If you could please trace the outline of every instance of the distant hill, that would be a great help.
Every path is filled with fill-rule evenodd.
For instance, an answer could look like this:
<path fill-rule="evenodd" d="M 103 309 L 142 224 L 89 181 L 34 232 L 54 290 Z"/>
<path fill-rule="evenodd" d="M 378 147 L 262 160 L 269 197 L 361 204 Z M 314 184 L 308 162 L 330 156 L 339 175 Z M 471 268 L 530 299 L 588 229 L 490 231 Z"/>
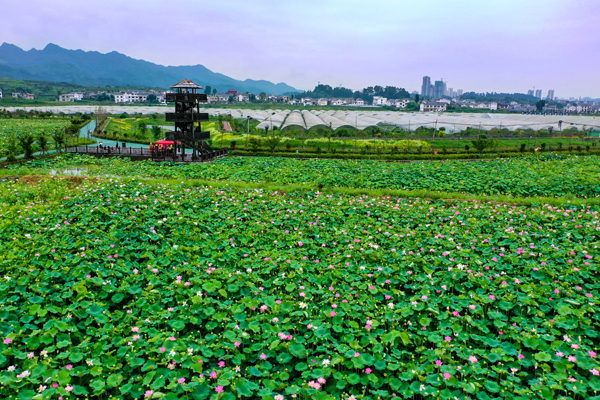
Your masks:
<path fill-rule="evenodd" d="M 212 71 L 200 64 L 191 66 L 165 66 L 132 58 L 114 51 L 106 54 L 93 51 L 69 50 L 50 43 L 42 50 L 33 49 L 26 51 L 12 44 L 4 43 L 0 46 L 0 77 L 22 79 L 72 83 L 87 86 L 134 86 L 167 88 L 185 78 L 190 79 L 204 87 L 208 85 L 221 91 L 233 89 L 243 92 L 281 94 L 300 91 L 284 83 L 274 83 L 264 80 L 248 80 L 240 81 Z"/>

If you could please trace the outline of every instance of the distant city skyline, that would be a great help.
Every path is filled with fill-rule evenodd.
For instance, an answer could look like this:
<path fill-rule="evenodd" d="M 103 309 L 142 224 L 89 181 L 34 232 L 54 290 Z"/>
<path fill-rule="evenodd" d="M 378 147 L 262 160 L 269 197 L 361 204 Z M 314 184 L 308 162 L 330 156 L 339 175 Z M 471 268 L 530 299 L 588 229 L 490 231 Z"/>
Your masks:
<path fill-rule="evenodd" d="M 596 67 L 600 62 L 600 28 L 596 20 L 600 12 L 600 2 L 545 0 L 486 2 L 467 0 L 459 3 L 436 0 L 417 2 L 379 1 L 366 6 L 357 0 L 282 2 L 266 0 L 216 2 L 181 0 L 167 2 L 156 0 L 90 0 L 86 2 L 71 0 L 23 0 L 2 5 L 3 22 L 0 26 L 0 39 L 26 49 L 43 47 L 50 42 L 66 48 L 106 53 L 114 51 L 163 65 L 202 65 L 214 71 L 239 79 L 260 79 L 286 83 L 303 90 L 312 89 L 318 81 L 357 90 L 372 85 L 391 85 L 419 92 L 422 76 L 442 77 L 454 88 L 462 88 L 466 91 L 523 93 L 534 82 L 538 88 L 551 88 L 564 97 L 600 97 L 600 77 Z"/>

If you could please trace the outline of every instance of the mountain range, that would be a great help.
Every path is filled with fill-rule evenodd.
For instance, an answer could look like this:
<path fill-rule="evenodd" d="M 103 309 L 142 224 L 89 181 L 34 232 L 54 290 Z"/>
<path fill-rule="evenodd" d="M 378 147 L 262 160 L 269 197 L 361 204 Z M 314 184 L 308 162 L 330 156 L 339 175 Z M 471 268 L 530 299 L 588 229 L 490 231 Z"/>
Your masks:
<path fill-rule="evenodd" d="M 0 77 L 16 79 L 43 80 L 53 82 L 64 82 L 90 86 L 134 86 L 168 88 L 186 77 L 204 87 L 209 85 L 221 92 L 233 89 L 243 92 L 278 94 L 300 91 L 284 83 L 274 83 L 264 80 L 237 80 L 220 73 L 214 72 L 200 64 L 187 66 L 165 66 L 142 60 L 135 59 L 114 51 L 106 54 L 94 51 L 72 50 L 66 49 L 54 44 L 49 44 L 42 50 L 33 49 L 26 51 L 12 44 L 4 43 L 0 46 Z"/>

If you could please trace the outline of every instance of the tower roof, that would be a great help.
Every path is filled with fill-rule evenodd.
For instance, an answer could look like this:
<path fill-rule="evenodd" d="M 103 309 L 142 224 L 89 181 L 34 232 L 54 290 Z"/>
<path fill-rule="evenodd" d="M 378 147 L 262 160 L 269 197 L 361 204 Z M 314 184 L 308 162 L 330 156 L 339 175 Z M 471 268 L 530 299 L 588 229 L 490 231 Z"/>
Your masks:
<path fill-rule="evenodd" d="M 185 79 L 170 87 L 173 89 L 183 88 L 194 89 L 202 89 L 202 87 L 188 79 Z"/>

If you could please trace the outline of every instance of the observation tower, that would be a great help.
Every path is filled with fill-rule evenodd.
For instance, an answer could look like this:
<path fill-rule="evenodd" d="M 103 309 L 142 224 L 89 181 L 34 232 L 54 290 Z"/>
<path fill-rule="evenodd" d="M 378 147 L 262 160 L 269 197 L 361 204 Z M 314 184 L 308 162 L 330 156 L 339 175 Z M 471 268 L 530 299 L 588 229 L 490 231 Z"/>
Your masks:
<path fill-rule="evenodd" d="M 175 130 L 170 132 L 166 132 L 166 139 L 181 144 L 184 155 L 186 146 L 192 149 L 192 161 L 212 155 L 214 152 L 206 142 L 210 137 L 210 131 L 202 131 L 201 123 L 209 120 L 209 113 L 201 113 L 199 110 L 201 103 L 207 103 L 208 99 L 206 94 L 200 92 L 202 87 L 188 79 L 185 79 L 171 87 L 175 93 L 166 93 L 166 101 L 175 103 L 175 113 L 165 113 L 166 122 L 175 122 Z"/>

